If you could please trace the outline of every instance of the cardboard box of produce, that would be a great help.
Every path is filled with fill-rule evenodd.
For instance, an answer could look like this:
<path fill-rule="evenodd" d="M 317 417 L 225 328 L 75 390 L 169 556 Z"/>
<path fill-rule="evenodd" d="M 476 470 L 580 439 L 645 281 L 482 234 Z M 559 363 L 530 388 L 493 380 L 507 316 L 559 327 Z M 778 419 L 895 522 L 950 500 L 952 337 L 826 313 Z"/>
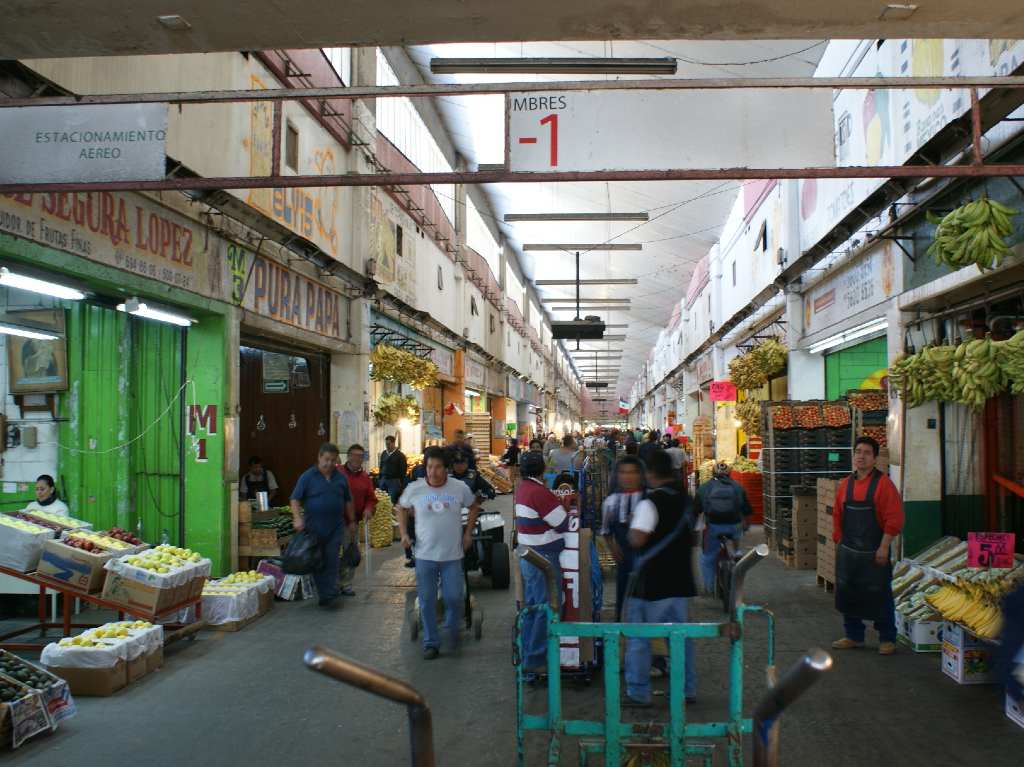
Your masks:
<path fill-rule="evenodd" d="M 942 652 L 944 621 L 927 621 L 906 619 L 902 614 L 897 613 L 897 628 L 899 641 L 909 647 L 915 652 L 921 653 Z"/>
<path fill-rule="evenodd" d="M 817 498 L 819 502 L 830 506 L 833 504 L 838 483 L 838 480 L 833 479 L 819 478 L 817 481 Z"/>
<path fill-rule="evenodd" d="M 68 684 L 73 695 L 102 697 L 109 696 L 124 688 L 128 684 L 127 671 L 127 664 L 122 660 L 118 660 L 114 666 L 105 668 L 67 668 L 47 667 L 47 671 L 64 679 Z"/>
<path fill-rule="evenodd" d="M 942 671 L 960 684 L 983 684 L 995 682 L 995 648 L 985 643 L 956 623 L 946 621 L 943 626 L 942 647 Z"/>
<path fill-rule="evenodd" d="M 169 589 L 162 589 L 135 580 L 111 571 L 107 576 L 103 589 L 103 599 L 123 605 L 132 610 L 134 614 L 153 617 L 184 601 L 183 590 L 188 589 L 192 583 Z"/>
<path fill-rule="evenodd" d="M 265 614 L 273 608 L 275 595 L 274 590 L 267 590 L 269 591 L 259 593 L 258 595 L 259 605 L 258 614 L 261 615 Z"/>
<path fill-rule="evenodd" d="M 127 683 L 130 684 L 140 679 L 148 673 L 148 666 L 146 654 L 141 654 L 136 659 L 128 661 L 126 667 Z"/>
<path fill-rule="evenodd" d="M 813 540 L 818 533 L 817 512 L 818 508 L 816 496 L 810 495 L 801 495 L 793 494 L 792 527 L 793 538 L 797 540 Z"/>
<path fill-rule="evenodd" d="M 161 646 L 144 656 L 146 659 L 147 669 L 147 673 L 151 673 L 161 668 L 164 662 L 164 656 L 163 647 Z"/>
<path fill-rule="evenodd" d="M 38 573 L 52 579 L 64 582 L 86 593 L 93 593 L 103 589 L 107 573 L 103 566 L 114 555 L 109 552 L 95 553 L 71 547 L 57 540 L 49 540 L 44 545 L 38 567 Z"/>

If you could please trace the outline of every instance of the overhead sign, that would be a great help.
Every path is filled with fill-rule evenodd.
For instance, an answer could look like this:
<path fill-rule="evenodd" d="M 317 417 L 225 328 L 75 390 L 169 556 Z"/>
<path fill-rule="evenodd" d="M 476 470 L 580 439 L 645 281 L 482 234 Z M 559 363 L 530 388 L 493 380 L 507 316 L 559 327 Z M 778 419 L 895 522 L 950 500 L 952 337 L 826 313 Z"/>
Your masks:
<path fill-rule="evenodd" d="M 749 89 L 692 91 L 644 90 L 564 92 L 550 95 L 512 92 L 507 95 L 506 163 L 511 172 L 696 169 L 744 167 L 783 168 L 836 165 L 831 91 L 826 89 Z"/>
<path fill-rule="evenodd" d="M 712 381 L 710 385 L 710 394 L 709 399 L 713 402 L 735 402 L 737 399 L 737 388 L 731 381 L 726 380 L 722 381 Z"/>
<path fill-rule="evenodd" d="M 0 183 L 93 182 L 159 180 L 165 178 L 166 166 L 167 104 L 126 104 L 122 105 L 100 105 L 29 107 L 0 110 Z"/>
<path fill-rule="evenodd" d="M 969 532 L 968 537 L 968 566 L 975 568 L 1003 568 L 1008 569 L 1014 567 L 1015 533 L 993 532 Z"/>

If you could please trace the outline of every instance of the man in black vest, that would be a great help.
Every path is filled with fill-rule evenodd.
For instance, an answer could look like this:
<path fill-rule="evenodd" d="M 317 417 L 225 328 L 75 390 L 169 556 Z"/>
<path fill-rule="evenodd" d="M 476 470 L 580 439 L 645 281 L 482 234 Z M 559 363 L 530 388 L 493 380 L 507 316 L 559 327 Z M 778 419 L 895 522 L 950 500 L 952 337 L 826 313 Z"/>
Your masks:
<path fill-rule="evenodd" d="M 408 469 L 407 459 L 403 452 L 397 448 L 394 435 L 388 435 L 385 440 L 386 448 L 381 454 L 379 460 L 379 487 L 387 492 L 393 504 L 397 506 L 399 498 L 405 488 Z M 405 549 L 406 567 L 413 568 L 415 564 L 412 548 Z M 415 541 L 415 529 L 410 516 L 409 534 L 411 539 Z"/>
<path fill-rule="evenodd" d="M 701 571 L 706 593 L 714 593 L 715 571 L 720 549 L 719 536 L 724 535 L 739 543 L 743 532 L 748 529 L 752 509 L 744 489 L 730 477 L 730 466 L 722 461 L 715 466 L 712 479 L 699 486 L 695 501 L 695 515 L 704 514 L 706 525 L 701 560 Z"/>
<path fill-rule="evenodd" d="M 651 451 L 646 463 L 647 497 L 635 505 L 627 537 L 636 554 L 623 616 L 629 623 L 686 623 L 688 616 L 688 599 L 696 595 L 696 587 L 691 566 L 693 519 L 688 497 L 682 490 L 675 474 L 671 458 L 664 450 Z M 649 706 L 651 701 L 651 640 L 629 638 L 627 642 L 625 663 L 626 693 L 622 703 L 626 706 Z M 696 702 L 697 680 L 693 642 L 687 639 L 685 650 L 685 695 L 687 704 Z M 681 701 L 669 701 L 669 705 L 682 705 Z"/>

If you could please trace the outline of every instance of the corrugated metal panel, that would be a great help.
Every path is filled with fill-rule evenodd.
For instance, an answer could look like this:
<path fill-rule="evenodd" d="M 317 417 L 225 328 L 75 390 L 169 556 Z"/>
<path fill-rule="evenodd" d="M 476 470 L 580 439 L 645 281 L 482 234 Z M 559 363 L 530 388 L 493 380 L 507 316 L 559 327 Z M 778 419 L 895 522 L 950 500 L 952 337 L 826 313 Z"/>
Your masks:
<path fill-rule="evenodd" d="M 181 383 L 181 330 L 173 326 L 144 320 L 131 319 L 130 430 L 131 438 L 139 437 L 131 446 L 131 494 L 137 520 L 141 516 L 147 541 L 159 541 L 162 530 L 166 530 L 172 543 L 179 543 L 180 479 L 181 401 L 177 396 Z"/>
<path fill-rule="evenodd" d="M 69 391 L 61 396 L 61 416 L 66 419 L 60 429 L 59 471 L 72 513 L 91 522 L 100 530 L 113 525 L 130 526 L 127 451 L 111 449 L 127 440 L 127 396 L 128 336 L 126 316 L 106 308 L 81 302 L 68 308 L 66 329 L 69 381 Z"/>

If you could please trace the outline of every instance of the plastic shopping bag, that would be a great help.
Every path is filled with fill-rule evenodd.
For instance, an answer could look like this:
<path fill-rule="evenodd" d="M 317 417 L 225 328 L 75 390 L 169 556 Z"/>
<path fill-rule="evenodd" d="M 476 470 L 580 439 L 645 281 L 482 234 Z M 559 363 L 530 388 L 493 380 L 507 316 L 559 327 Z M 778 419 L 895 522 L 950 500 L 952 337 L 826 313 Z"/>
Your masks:
<path fill-rule="evenodd" d="M 286 574 L 303 575 L 312 573 L 320 567 L 322 557 L 319 540 L 315 534 L 306 529 L 295 534 L 289 542 L 283 556 L 283 569 Z"/>

